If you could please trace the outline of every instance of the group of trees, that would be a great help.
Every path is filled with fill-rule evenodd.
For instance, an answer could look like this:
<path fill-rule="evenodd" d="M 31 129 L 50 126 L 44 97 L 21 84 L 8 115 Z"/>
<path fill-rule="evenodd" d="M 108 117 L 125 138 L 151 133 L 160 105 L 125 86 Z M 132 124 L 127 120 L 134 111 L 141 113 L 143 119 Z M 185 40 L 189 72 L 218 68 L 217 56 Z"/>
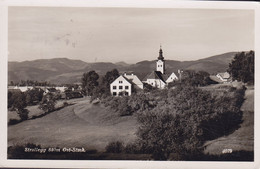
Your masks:
<path fill-rule="evenodd" d="M 27 105 L 26 100 L 26 94 L 19 91 L 12 92 L 8 91 L 8 108 L 12 109 L 10 110 L 15 110 L 19 116 L 21 120 L 26 120 L 28 117 L 28 113 L 29 113 L 27 109 L 26 108 Z"/>
<path fill-rule="evenodd" d="M 143 148 L 143 151 L 153 154 L 154 159 L 161 160 L 169 159 L 170 154 L 174 154 L 176 160 L 184 160 L 191 154 L 195 155 L 201 152 L 200 148 L 206 140 L 210 140 L 226 134 L 236 127 L 241 123 L 242 113 L 240 110 L 243 100 L 244 93 L 244 89 L 233 89 L 233 91 L 223 91 L 215 95 L 208 91 L 205 91 L 195 87 L 187 86 L 179 86 L 175 89 L 169 90 L 167 95 L 158 100 L 155 107 L 149 110 L 145 110 L 137 114 L 140 126 L 137 134 L 139 138 L 139 141 Z"/>
<path fill-rule="evenodd" d="M 13 110 L 11 111 L 16 111 L 22 121 L 27 120 L 28 118 L 29 111 L 25 108 L 28 106 L 36 105 L 39 104 L 39 108 L 43 110 L 45 111 L 43 112 L 49 112 L 54 110 L 57 98 L 57 96 L 56 96 L 51 93 L 49 93 L 45 95 L 43 95 L 44 91 L 42 89 L 38 88 L 34 88 L 32 89 L 25 91 L 27 92 L 22 92 L 18 90 L 14 90 L 8 91 L 8 109 Z"/>
<path fill-rule="evenodd" d="M 118 76 L 119 78 L 119 73 L 117 69 L 112 69 L 114 70 L 108 71 L 100 80 L 100 76 L 94 71 L 91 71 L 87 73 L 84 73 L 82 79 L 82 90 L 85 95 L 91 96 L 94 98 L 100 98 L 103 96 L 109 96 L 110 94 L 110 83 L 112 83 Z"/>
<path fill-rule="evenodd" d="M 51 84 L 50 82 L 44 81 L 40 81 L 40 82 L 36 80 L 37 81 L 33 80 L 21 80 L 18 82 L 10 81 L 9 85 L 12 86 L 55 86 L 55 84 Z"/>
<path fill-rule="evenodd" d="M 249 83 L 253 84 L 254 82 L 254 51 L 249 51 L 251 52 L 243 52 L 237 53 L 232 61 L 229 65 L 228 71 L 231 75 L 234 80 L 236 80 L 241 81 L 245 83 Z"/>
<path fill-rule="evenodd" d="M 102 101 L 120 116 L 133 115 L 137 116 L 139 127 L 137 134 L 138 138 L 138 141 L 129 147 L 134 153 L 145 153 L 152 154 L 153 158 L 157 160 L 166 160 L 170 158 L 170 156 L 175 160 L 186 160 L 202 153 L 202 146 L 205 141 L 214 139 L 229 133 L 241 123 L 242 115 L 240 108 L 244 100 L 244 96 L 245 88 L 238 89 L 230 87 L 219 89 L 215 92 L 205 90 L 189 85 L 184 84 L 178 85 L 173 89 L 155 90 L 152 92 L 139 92 L 134 94 L 129 97 L 108 97 Z"/>
<path fill-rule="evenodd" d="M 170 87 L 182 84 L 186 84 L 190 86 L 196 86 L 196 87 L 200 86 L 204 86 L 212 84 L 215 84 L 216 82 L 210 79 L 210 74 L 207 72 L 203 71 L 199 71 L 197 72 L 193 70 L 185 70 L 181 72 L 180 79 L 179 81 L 175 81 L 168 84 L 169 89 Z"/>
<path fill-rule="evenodd" d="M 25 108 L 29 105 L 35 105 L 39 103 L 42 100 L 43 96 L 43 90 L 41 89 L 32 89 L 25 92 L 17 91 L 16 90 L 12 91 L 8 91 L 8 107 L 10 110 L 14 110 L 17 111 L 18 114 L 22 121 L 27 119 L 28 117 L 29 111 Z"/>

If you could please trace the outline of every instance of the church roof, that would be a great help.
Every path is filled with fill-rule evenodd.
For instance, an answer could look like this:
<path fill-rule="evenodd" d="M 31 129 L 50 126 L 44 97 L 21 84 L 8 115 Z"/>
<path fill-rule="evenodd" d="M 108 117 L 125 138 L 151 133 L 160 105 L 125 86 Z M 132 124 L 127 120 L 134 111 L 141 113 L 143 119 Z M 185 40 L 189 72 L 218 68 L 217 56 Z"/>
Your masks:
<path fill-rule="evenodd" d="M 166 75 L 164 75 L 159 71 L 152 71 L 151 73 L 146 76 L 144 80 L 146 81 L 148 79 L 159 79 L 163 81 L 164 82 L 165 82 L 164 78 L 165 80 L 164 76 Z"/>

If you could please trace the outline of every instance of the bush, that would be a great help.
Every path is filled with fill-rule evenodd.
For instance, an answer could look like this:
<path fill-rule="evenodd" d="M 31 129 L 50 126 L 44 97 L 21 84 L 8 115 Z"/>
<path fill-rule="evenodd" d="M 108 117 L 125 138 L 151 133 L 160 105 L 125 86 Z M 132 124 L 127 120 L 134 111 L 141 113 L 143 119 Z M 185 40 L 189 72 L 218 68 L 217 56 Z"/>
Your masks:
<path fill-rule="evenodd" d="M 105 147 L 107 153 L 119 153 L 123 152 L 124 148 L 124 144 L 122 142 L 118 141 L 114 142 L 112 142 L 107 145 L 106 148 Z"/>
<path fill-rule="evenodd" d="M 44 110 L 43 111 L 47 113 L 51 112 L 55 110 L 56 99 L 54 95 L 51 93 L 49 93 L 45 95 L 40 103 L 39 108 L 40 109 Z"/>
<path fill-rule="evenodd" d="M 28 118 L 29 111 L 26 109 L 20 109 L 19 111 L 18 109 L 18 114 L 22 121 L 29 119 Z"/>
<path fill-rule="evenodd" d="M 64 101 L 66 102 L 63 102 L 63 107 L 67 107 L 69 105 L 68 102 Z"/>
<path fill-rule="evenodd" d="M 232 89 L 232 92 L 223 91 L 223 94 L 217 95 L 211 93 L 211 92 L 199 89 L 195 87 L 187 86 L 178 86 L 173 90 L 169 90 L 167 95 L 159 98 L 162 100 L 156 99 L 157 106 L 152 109 L 143 111 L 137 115 L 140 126 L 137 134 L 146 152 L 151 152 L 155 160 L 165 160 L 169 159 L 171 153 L 174 153 L 174 158 L 178 159 L 182 158 L 183 159 L 187 158 L 188 154 L 198 154 L 202 151 L 197 147 L 201 147 L 204 141 L 216 138 L 227 134 L 233 131 L 241 124 L 242 114 L 240 108 L 243 102 L 244 93 L 244 89 Z"/>
<path fill-rule="evenodd" d="M 19 123 L 20 122 L 22 121 L 20 120 L 14 119 L 10 119 L 8 123 L 8 125 L 14 125 Z"/>
<path fill-rule="evenodd" d="M 136 142 L 128 144 L 125 146 L 124 152 L 130 154 L 145 154 L 144 150 L 139 142 Z"/>

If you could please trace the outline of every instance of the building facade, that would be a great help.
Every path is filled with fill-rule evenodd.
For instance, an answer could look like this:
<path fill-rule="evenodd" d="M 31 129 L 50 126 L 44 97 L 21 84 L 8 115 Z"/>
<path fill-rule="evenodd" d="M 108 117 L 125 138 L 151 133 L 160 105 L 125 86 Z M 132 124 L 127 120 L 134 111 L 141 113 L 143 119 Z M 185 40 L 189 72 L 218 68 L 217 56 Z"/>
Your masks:
<path fill-rule="evenodd" d="M 132 92 L 132 83 L 126 78 L 122 75 L 119 76 L 119 77 L 110 84 L 110 89 L 112 96 L 130 96 Z"/>

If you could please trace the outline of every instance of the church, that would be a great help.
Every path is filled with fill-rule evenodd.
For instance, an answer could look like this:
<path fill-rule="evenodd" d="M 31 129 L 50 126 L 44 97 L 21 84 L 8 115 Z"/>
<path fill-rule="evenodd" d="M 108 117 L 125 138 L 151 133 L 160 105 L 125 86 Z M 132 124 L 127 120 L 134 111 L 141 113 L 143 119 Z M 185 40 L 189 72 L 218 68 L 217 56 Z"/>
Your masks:
<path fill-rule="evenodd" d="M 166 73 L 166 69 L 165 60 L 163 56 L 163 52 L 161 47 L 160 45 L 159 55 L 156 62 L 156 70 L 150 73 L 144 78 L 143 82 L 148 84 L 152 86 L 160 89 L 164 89 L 167 85 L 169 83 L 179 79 L 176 74 L 177 74 L 173 72 L 169 74 L 170 73 Z M 179 75 L 180 71 L 178 71 L 178 73 Z"/>

